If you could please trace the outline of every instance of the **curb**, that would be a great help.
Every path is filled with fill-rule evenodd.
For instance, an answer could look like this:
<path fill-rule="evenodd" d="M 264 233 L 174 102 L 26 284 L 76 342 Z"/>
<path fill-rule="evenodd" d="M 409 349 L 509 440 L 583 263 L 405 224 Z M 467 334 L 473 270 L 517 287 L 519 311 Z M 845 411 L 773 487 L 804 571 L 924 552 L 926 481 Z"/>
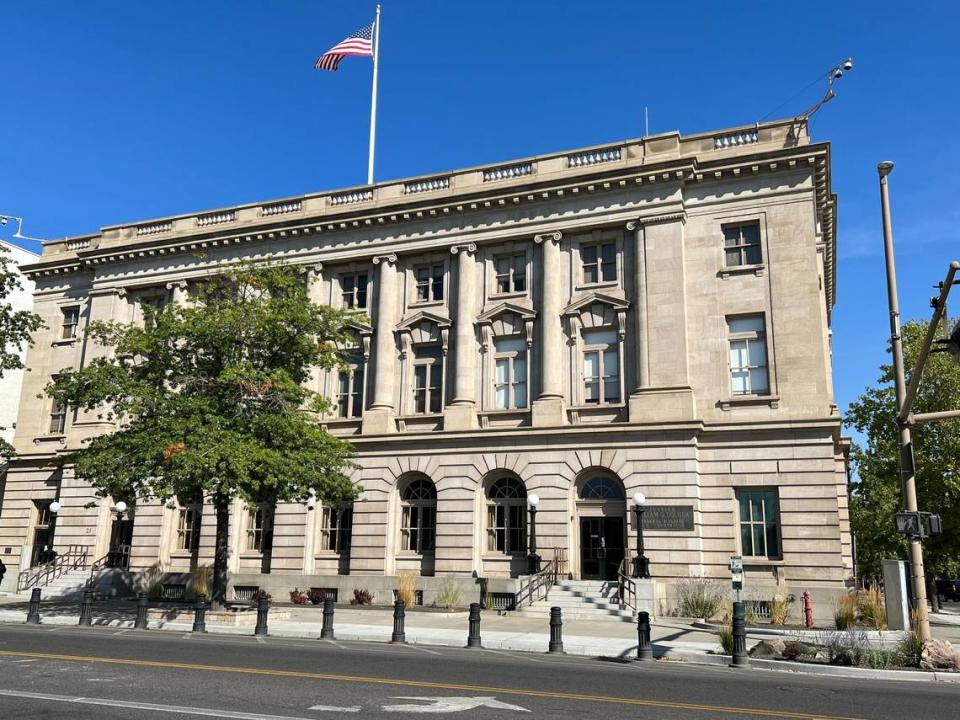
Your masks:
<path fill-rule="evenodd" d="M 834 629 L 811 630 L 805 629 L 785 629 L 750 626 L 745 629 L 748 636 L 762 636 L 787 637 L 802 640 L 817 640 L 825 634 L 830 635 L 847 632 Z M 859 635 L 863 635 L 866 640 L 884 643 L 900 643 L 907 635 L 907 631 L 893 630 L 880 631 L 870 630 L 854 630 Z M 721 627 L 714 623 L 699 620 L 692 623 L 692 627 L 716 633 Z"/>

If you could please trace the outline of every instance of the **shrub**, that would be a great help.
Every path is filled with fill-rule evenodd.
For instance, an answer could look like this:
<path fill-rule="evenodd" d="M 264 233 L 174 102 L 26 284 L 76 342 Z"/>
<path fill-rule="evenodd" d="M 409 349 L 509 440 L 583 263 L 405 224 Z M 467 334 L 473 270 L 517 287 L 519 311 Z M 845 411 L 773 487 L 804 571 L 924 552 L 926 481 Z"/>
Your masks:
<path fill-rule="evenodd" d="M 776 625 L 783 625 L 787 624 L 789 617 L 792 600 L 792 596 L 787 596 L 775 595 L 771 601 L 770 606 L 770 623 Z"/>
<path fill-rule="evenodd" d="M 725 623 L 720 626 L 717 631 L 718 640 L 721 647 L 721 653 L 725 655 L 732 655 L 734 642 L 732 624 Z"/>
<path fill-rule="evenodd" d="M 258 605 L 260 598 L 265 598 L 269 604 L 272 600 L 272 595 L 266 591 L 258 588 L 250 597 L 250 602 L 254 605 Z"/>
<path fill-rule="evenodd" d="M 716 615 L 721 608 L 723 603 L 724 592 L 719 583 L 705 578 L 687 578 L 678 582 L 676 586 L 678 595 L 680 614 L 686 617 L 708 619 Z"/>
<path fill-rule="evenodd" d="M 194 596 L 198 596 L 202 595 L 208 598 L 209 592 L 211 569 L 209 566 L 197 566 L 191 572 L 191 583 Z"/>
<path fill-rule="evenodd" d="M 752 602 L 745 602 L 745 625 L 755 626 L 758 625 L 760 621 L 760 617 L 757 611 L 756 604 Z"/>
<path fill-rule="evenodd" d="M 372 604 L 373 598 L 370 592 L 365 589 L 360 588 L 356 588 L 353 592 L 354 597 L 350 602 L 351 605 L 367 605 Z"/>
<path fill-rule="evenodd" d="M 311 588 L 306 595 L 308 600 L 314 605 L 318 605 L 323 603 L 326 596 L 325 592 L 321 589 L 315 588 Z"/>
<path fill-rule="evenodd" d="M 933 639 L 924 644 L 921 652 L 920 667 L 927 670 L 960 670 L 960 652 L 956 651 L 949 641 Z"/>
<path fill-rule="evenodd" d="M 494 598 L 492 593 L 486 592 L 483 596 L 483 606 L 485 610 L 494 610 Z"/>
<path fill-rule="evenodd" d="M 302 605 L 306 603 L 308 599 L 307 594 L 301 591 L 297 588 L 290 592 L 290 598 L 291 602 L 298 605 Z"/>
<path fill-rule="evenodd" d="M 851 629 L 855 626 L 857 617 L 856 597 L 848 594 L 840 597 L 835 601 L 834 622 L 837 629 L 842 631 Z"/>
<path fill-rule="evenodd" d="M 462 602 L 462 595 L 458 585 L 452 580 L 447 580 L 439 590 L 437 598 L 437 604 L 449 610 L 460 607 Z"/>
<path fill-rule="evenodd" d="M 911 614 L 911 628 L 900 644 L 899 650 L 901 654 L 904 665 L 912 667 L 919 667 L 923 651 L 923 641 L 919 631 L 918 613 L 914 609 Z"/>
<path fill-rule="evenodd" d="M 876 588 L 871 588 L 858 596 L 857 603 L 859 611 L 864 623 L 876 630 L 882 630 L 887 628 L 887 621 L 883 594 Z"/>
<path fill-rule="evenodd" d="M 404 571 L 400 573 L 398 581 L 397 599 L 405 603 L 406 606 L 412 606 L 415 602 L 415 577 L 412 573 Z"/>

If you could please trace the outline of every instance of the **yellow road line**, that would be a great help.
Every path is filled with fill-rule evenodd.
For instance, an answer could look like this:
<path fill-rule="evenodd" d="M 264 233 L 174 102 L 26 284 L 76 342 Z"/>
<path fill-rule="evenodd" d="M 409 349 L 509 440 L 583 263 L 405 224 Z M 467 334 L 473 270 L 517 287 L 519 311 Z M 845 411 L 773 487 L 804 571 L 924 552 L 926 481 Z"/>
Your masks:
<path fill-rule="evenodd" d="M 621 697 L 488 686 L 322 673 L 186 663 L 18 651 L 0 650 L 0 656 L 97 663 L 166 669 L 191 670 L 340 682 L 366 683 L 381 685 L 467 691 L 533 697 L 688 710 L 796 720 L 862 720 L 857 718 L 757 708 L 748 708 Z"/>

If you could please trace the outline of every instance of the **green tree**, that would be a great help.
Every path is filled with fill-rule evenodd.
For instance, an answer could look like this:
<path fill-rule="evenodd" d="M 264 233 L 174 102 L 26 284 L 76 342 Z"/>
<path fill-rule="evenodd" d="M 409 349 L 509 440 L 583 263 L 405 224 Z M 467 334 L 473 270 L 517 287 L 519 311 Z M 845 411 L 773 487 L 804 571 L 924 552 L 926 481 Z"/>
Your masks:
<path fill-rule="evenodd" d="M 7 248 L 0 244 L 0 380 L 4 375 L 5 371 L 23 369 L 24 365 L 20 355 L 25 346 L 32 344 L 31 335 L 44 325 L 41 320 L 35 313 L 24 310 L 14 310 L 9 300 L 10 295 L 22 288 L 16 269 L 12 267 Z M 13 452 L 12 446 L 0 437 L 0 460 L 12 456 Z"/>
<path fill-rule="evenodd" d="M 907 558 L 907 542 L 895 531 L 893 517 L 902 507 L 898 442 L 898 432 L 895 422 L 896 408 L 893 364 L 883 364 L 877 385 L 868 388 L 851 404 L 844 423 L 865 435 L 866 447 L 854 445 L 850 455 L 858 477 L 851 492 L 851 525 L 856 538 L 860 576 L 879 576 L 881 559 Z M 925 566 L 929 577 L 954 575 L 960 572 L 960 419 L 914 426 L 913 436 L 919 509 L 940 514 L 944 522 L 943 535 L 924 540 Z M 960 365 L 950 354 L 931 354 L 925 369 L 914 408 L 915 413 L 960 409 Z M 914 366 L 928 323 L 913 321 L 903 327 L 905 364 L 908 369 Z"/>
<path fill-rule="evenodd" d="M 329 409 L 329 402 L 307 387 L 315 368 L 346 368 L 337 347 L 348 338 L 351 315 L 309 302 L 301 274 L 289 266 L 243 266 L 195 284 L 191 302 L 158 308 L 143 304 L 144 326 L 107 322 L 92 322 L 87 333 L 112 352 L 79 370 L 65 370 L 45 390 L 64 405 L 103 412 L 117 423 L 116 431 L 96 437 L 64 460 L 74 464 L 76 474 L 93 485 L 100 494 L 131 500 L 210 498 L 216 514 L 216 539 L 212 596 L 219 606 L 226 597 L 229 506 L 234 497 L 251 504 L 307 500 L 312 492 L 323 502 L 333 504 L 352 500 L 358 491 L 345 474 L 352 451 L 348 442 L 330 436 L 319 423 L 319 414 Z"/>

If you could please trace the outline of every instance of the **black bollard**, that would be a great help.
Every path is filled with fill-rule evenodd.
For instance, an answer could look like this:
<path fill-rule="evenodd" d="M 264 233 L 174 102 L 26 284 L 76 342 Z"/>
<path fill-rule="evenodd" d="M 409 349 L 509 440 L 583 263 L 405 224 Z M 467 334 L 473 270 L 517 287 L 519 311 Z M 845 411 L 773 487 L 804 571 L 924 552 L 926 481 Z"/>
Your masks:
<path fill-rule="evenodd" d="M 136 629 L 147 629 L 148 623 L 147 615 L 148 607 L 148 600 L 144 592 L 140 592 L 138 595 L 136 617 L 134 627 Z"/>
<path fill-rule="evenodd" d="M 467 644 L 466 648 L 482 648 L 480 631 L 481 613 L 481 607 L 479 603 L 471 603 L 469 607 L 469 624 Z"/>
<path fill-rule="evenodd" d="M 733 604 L 733 642 L 732 667 L 745 667 L 749 666 L 749 661 L 746 648 L 745 607 L 743 602 L 739 601 Z"/>
<path fill-rule="evenodd" d="M 653 660 L 653 654 L 651 642 L 651 633 L 649 616 L 648 612 L 643 611 L 638 614 L 638 622 L 637 626 L 638 634 L 638 645 L 636 659 L 640 661 Z"/>
<path fill-rule="evenodd" d="M 92 622 L 92 614 L 93 590 L 87 588 L 83 593 L 79 621 L 79 626 L 91 626 Z"/>
<path fill-rule="evenodd" d="M 205 600 L 205 594 L 197 594 L 195 606 L 194 620 L 192 630 L 193 632 L 206 633 L 205 620 L 205 615 L 207 607 Z"/>
<path fill-rule="evenodd" d="M 550 616 L 550 630 L 549 653 L 563 653 L 562 628 L 562 611 L 560 607 L 551 607 Z"/>
<path fill-rule="evenodd" d="M 324 598 L 323 615 L 323 621 L 320 638 L 327 639 L 333 640 L 335 638 L 334 627 L 334 602 L 332 597 L 327 596 Z"/>
<path fill-rule="evenodd" d="M 257 636 L 266 636 L 268 633 L 268 624 L 269 602 L 265 592 L 258 597 L 257 608 L 257 619 L 254 634 Z"/>
<path fill-rule="evenodd" d="M 39 615 L 41 596 L 41 588 L 35 588 L 32 590 L 26 622 L 27 624 L 40 624 L 40 613 Z"/>
<path fill-rule="evenodd" d="M 394 611 L 393 618 L 394 622 L 391 643 L 406 643 L 404 626 L 405 620 L 405 602 L 398 600 L 394 604 Z"/>

